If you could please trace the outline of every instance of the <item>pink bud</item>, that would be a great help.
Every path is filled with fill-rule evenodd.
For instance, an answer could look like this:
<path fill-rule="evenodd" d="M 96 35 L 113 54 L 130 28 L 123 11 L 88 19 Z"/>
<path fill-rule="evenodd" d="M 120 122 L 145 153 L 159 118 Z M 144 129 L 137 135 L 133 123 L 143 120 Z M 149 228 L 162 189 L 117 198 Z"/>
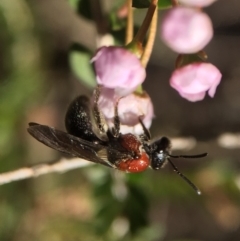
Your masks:
<path fill-rule="evenodd" d="M 202 100 L 205 96 L 207 90 L 210 97 L 214 97 L 216 89 L 219 84 L 221 80 L 222 75 L 218 69 L 213 65 L 209 63 L 194 63 L 183 67 L 176 69 L 173 73 L 170 79 L 170 85 L 179 92 L 180 95 L 188 100 L 193 102 Z"/>
<path fill-rule="evenodd" d="M 99 108 L 103 114 L 106 119 L 112 119 L 114 116 L 114 105 L 119 97 L 115 94 L 115 90 L 113 89 L 106 88 L 102 87 L 101 90 L 101 94 L 98 102 Z"/>
<path fill-rule="evenodd" d="M 217 0 L 179 0 L 179 3 L 194 7 L 205 7 L 210 5 Z"/>
<path fill-rule="evenodd" d="M 154 115 L 153 106 L 150 97 L 145 93 L 141 95 L 135 94 L 134 93 L 120 99 L 118 106 L 118 114 L 120 119 L 121 125 L 121 133 L 127 133 L 131 132 L 132 133 L 139 134 L 143 132 L 141 125 L 140 126 L 138 117 L 142 117 L 143 122 L 148 129 L 151 125 Z M 114 114 L 114 104 L 119 98 L 114 94 L 114 90 L 110 89 L 102 88 L 101 95 L 99 101 L 99 107 L 111 127 L 112 125 Z"/>
<path fill-rule="evenodd" d="M 103 47 L 99 49 L 91 61 L 94 63 L 95 73 L 96 73 L 97 83 L 101 85 L 106 88 L 115 89 L 116 93 L 117 93 L 121 96 L 128 94 L 134 91 L 138 85 L 142 84 L 146 76 L 146 70 L 141 64 L 140 60 L 134 54 L 127 50 L 121 47 L 109 46 L 111 47 Z"/>
<path fill-rule="evenodd" d="M 122 98 L 119 102 L 119 114 L 120 120 L 123 125 L 133 126 L 137 124 L 139 124 L 139 117 L 141 116 L 144 123 L 146 124 L 147 128 L 149 128 L 151 124 L 153 116 L 154 116 L 153 110 L 153 106 L 150 97 L 145 93 L 141 95 L 135 94 L 134 93 Z"/>
<path fill-rule="evenodd" d="M 213 35 L 213 29 L 211 21 L 208 15 L 195 9 L 188 8 L 182 7 L 175 7 L 169 11 L 163 20 L 162 25 L 161 32 L 161 36 L 163 40 L 170 48 L 179 53 L 195 53 L 203 49 L 208 43 L 211 39 Z"/>

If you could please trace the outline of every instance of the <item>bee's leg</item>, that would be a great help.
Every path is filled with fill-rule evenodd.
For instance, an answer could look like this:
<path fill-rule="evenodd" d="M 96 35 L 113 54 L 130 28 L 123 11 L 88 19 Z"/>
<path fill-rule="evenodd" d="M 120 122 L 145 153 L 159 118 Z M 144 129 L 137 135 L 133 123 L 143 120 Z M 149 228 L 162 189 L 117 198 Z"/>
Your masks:
<path fill-rule="evenodd" d="M 114 127 L 112 128 L 112 132 L 113 136 L 117 138 L 118 136 L 119 138 L 120 130 L 120 121 L 118 113 L 118 105 L 121 98 L 120 98 L 116 101 L 114 109 L 114 122 L 113 120 Z"/>
<path fill-rule="evenodd" d="M 114 114 L 113 127 L 111 131 L 106 128 L 107 126 L 107 124 L 103 115 L 99 108 L 98 103 L 101 91 L 101 87 L 102 86 L 98 85 L 94 92 L 93 111 L 94 123 L 95 121 L 98 131 L 99 129 L 100 135 L 107 136 L 111 139 L 112 137 L 114 138 L 118 138 L 120 133 L 120 121 L 118 113 L 118 104 L 121 98 L 118 99 L 115 104 L 114 109 Z"/>
<path fill-rule="evenodd" d="M 93 104 L 93 117 L 95 125 L 92 127 L 95 129 L 95 133 L 101 138 L 99 139 L 106 139 L 107 125 L 106 121 L 102 113 L 99 108 L 98 103 L 101 91 L 101 87 L 99 84 L 95 90 L 94 89 L 93 97 L 94 95 Z"/>
<path fill-rule="evenodd" d="M 139 118 L 139 121 L 143 129 L 143 134 L 140 135 L 140 138 L 143 146 L 145 150 L 148 154 L 148 155 L 153 152 L 153 148 L 152 150 L 150 143 L 149 145 L 149 141 L 151 140 L 151 135 L 149 131 L 144 124 L 142 120 L 142 119 L 141 115 Z"/>
<path fill-rule="evenodd" d="M 149 131 L 144 124 L 141 117 L 139 117 L 139 121 L 143 129 L 143 134 L 140 135 L 141 138 L 143 142 L 146 142 L 150 140 L 151 139 L 151 135 Z"/>

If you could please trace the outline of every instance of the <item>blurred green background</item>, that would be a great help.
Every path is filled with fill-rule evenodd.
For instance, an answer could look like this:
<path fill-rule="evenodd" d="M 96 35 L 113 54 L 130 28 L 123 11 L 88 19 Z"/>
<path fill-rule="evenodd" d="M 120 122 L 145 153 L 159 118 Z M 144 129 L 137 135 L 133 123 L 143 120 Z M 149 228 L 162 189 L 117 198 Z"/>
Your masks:
<path fill-rule="evenodd" d="M 198 196 L 185 182 L 168 167 L 157 172 L 151 170 L 138 174 L 125 174 L 100 166 L 87 167 L 62 174 L 50 174 L 36 178 L 12 183 L 0 186 L 0 241 L 77 241 L 114 240 L 152 241 L 240 241 L 240 97 L 239 93 L 240 85 L 240 24 L 239 15 L 240 3 L 236 0 L 225 1 L 220 0 L 205 10 L 212 19 L 215 30 L 215 37 L 206 48 L 210 61 L 218 67 L 224 75 L 214 99 L 206 98 L 203 102 L 190 103 L 180 97 L 169 85 L 168 81 L 177 55 L 163 45 L 157 35 L 153 53 L 147 71 L 148 75 L 144 85 L 152 99 L 155 109 L 155 118 L 151 129 L 153 137 L 164 135 L 171 137 L 194 137 L 198 141 L 196 145 L 174 153 L 190 154 L 208 152 L 208 158 L 192 160 L 176 160 L 174 164 L 202 190 L 202 195 Z M 45 161 L 57 160 L 61 155 L 57 152 L 46 147 L 29 136 L 26 130 L 29 121 L 34 121 L 64 130 L 64 115 L 70 101 L 79 94 L 91 95 L 94 78 L 91 67 L 88 63 L 91 55 L 95 50 L 97 35 L 102 34 L 110 29 L 117 44 L 122 42 L 124 21 L 117 18 L 117 10 L 122 1 L 114 1 L 40 0 L 0 0 L 0 173 Z M 140 24 L 146 10 L 137 10 L 135 16 L 136 26 Z M 220 137 L 227 133 L 232 133 L 234 138 L 220 141 Z M 99 8 L 98 4 L 102 6 L 104 18 L 99 22 Z M 89 3 L 95 4 L 95 8 L 90 7 Z"/>

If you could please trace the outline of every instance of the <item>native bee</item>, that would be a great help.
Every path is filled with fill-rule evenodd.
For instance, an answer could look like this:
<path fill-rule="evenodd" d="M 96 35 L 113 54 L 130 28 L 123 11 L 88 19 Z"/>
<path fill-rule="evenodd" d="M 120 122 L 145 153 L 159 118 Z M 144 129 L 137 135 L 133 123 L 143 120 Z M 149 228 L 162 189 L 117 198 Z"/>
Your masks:
<path fill-rule="evenodd" d="M 170 163 L 174 170 L 178 174 L 199 194 L 202 192 L 186 177 L 179 171 L 170 158 L 199 158 L 208 155 L 206 153 L 195 155 L 184 155 L 176 156 L 170 154 L 171 142 L 167 137 L 163 137 L 155 141 L 151 142 L 150 132 L 145 126 L 140 116 L 139 121 L 143 129 L 143 134 L 137 135 L 131 133 L 123 134 L 120 131 L 120 122 L 118 114 L 118 103 L 120 99 L 116 102 L 114 110 L 115 114 L 113 128 L 106 127 L 106 123 L 98 105 L 99 97 L 101 93 L 101 86 L 96 88 L 94 95 L 93 107 L 91 107 L 90 99 L 85 96 L 79 96 L 71 103 L 67 111 L 65 119 L 66 132 L 61 131 L 49 126 L 35 123 L 29 123 L 28 132 L 36 139 L 46 145 L 58 151 L 93 162 L 97 163 L 126 172 L 132 173 L 141 172 L 150 167 L 155 170 L 157 170 L 164 166 L 165 163 Z"/>

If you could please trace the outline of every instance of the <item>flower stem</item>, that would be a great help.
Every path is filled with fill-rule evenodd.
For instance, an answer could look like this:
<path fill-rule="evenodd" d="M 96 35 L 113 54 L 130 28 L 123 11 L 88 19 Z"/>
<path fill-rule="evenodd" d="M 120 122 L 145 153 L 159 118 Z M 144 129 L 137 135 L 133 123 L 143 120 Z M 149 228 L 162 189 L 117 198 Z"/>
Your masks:
<path fill-rule="evenodd" d="M 127 44 L 131 42 L 133 38 L 133 17 L 132 4 L 132 0 L 127 0 L 127 4 L 128 12 L 127 20 L 126 35 L 125 44 Z"/>
<path fill-rule="evenodd" d="M 133 41 L 143 43 L 145 37 L 152 20 L 157 4 L 158 0 L 152 0 L 148 9 L 147 13 L 143 22 L 135 37 Z"/>
<path fill-rule="evenodd" d="M 147 41 L 146 46 L 145 46 L 143 54 L 141 58 L 141 62 L 144 67 L 146 67 L 150 58 L 152 51 L 156 34 L 157 27 L 158 11 L 157 9 L 156 9 L 154 14 L 152 20 L 149 31 L 149 35 Z"/>

